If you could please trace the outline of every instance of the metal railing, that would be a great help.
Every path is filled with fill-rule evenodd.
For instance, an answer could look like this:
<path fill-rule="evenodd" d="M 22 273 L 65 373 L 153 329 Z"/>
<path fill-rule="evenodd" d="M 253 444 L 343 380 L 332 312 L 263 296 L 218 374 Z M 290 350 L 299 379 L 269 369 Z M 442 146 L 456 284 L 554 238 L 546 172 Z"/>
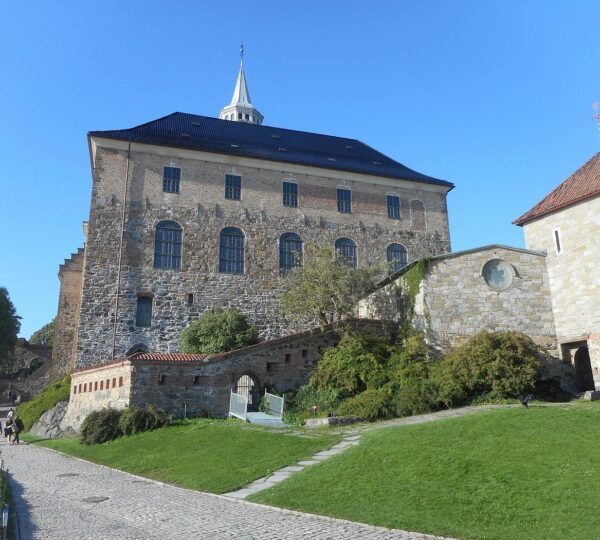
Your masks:
<path fill-rule="evenodd" d="M 277 396 L 266 392 L 264 397 L 266 404 L 267 414 L 275 416 L 282 418 L 283 414 L 284 402 L 284 397 Z"/>
<path fill-rule="evenodd" d="M 233 416 L 238 418 L 246 422 L 247 416 L 247 410 L 248 400 L 246 396 L 234 393 L 232 390 L 230 396 L 229 417 Z"/>
<path fill-rule="evenodd" d="M 0 473 L 2 476 L 4 481 L 1 493 L 0 494 L 0 500 L 2 503 L 1 507 L 0 524 L 0 537 L 2 540 L 6 540 L 7 536 L 8 529 L 9 513 L 9 505 L 7 501 L 7 494 L 9 478 L 8 471 L 5 467 L 4 459 L 0 458 Z"/>

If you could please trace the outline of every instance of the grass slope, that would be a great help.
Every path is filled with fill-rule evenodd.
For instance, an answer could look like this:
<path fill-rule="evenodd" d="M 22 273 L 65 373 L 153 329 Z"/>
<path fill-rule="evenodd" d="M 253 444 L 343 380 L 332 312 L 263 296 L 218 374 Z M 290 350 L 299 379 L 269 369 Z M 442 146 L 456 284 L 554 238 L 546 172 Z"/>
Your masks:
<path fill-rule="evenodd" d="M 24 423 L 25 431 L 28 431 L 33 425 L 41 417 L 43 413 L 55 406 L 59 401 L 68 401 L 70 394 L 70 374 L 46 386 L 41 392 L 37 394 L 29 401 L 19 406 L 17 410 L 17 414 Z"/>
<path fill-rule="evenodd" d="M 251 496 L 252 501 L 391 527 L 470 539 L 572 539 L 597 537 L 600 526 L 600 403 L 557 407 L 540 407 L 499 410 L 456 419 L 442 420 L 427 424 L 378 430 L 368 433 L 358 446 L 333 459 L 312 467 L 267 491 Z"/>
<path fill-rule="evenodd" d="M 341 437 L 317 432 L 308 436 L 298 436 L 291 433 L 275 432 L 236 421 L 214 420 L 196 420 L 178 423 L 155 431 L 122 438 L 100 445 L 84 446 L 75 439 L 37 441 L 37 444 L 88 460 L 150 478 L 192 489 L 217 493 L 223 493 L 243 487 L 258 478 L 265 476 L 282 467 L 292 464 L 336 443 Z"/>

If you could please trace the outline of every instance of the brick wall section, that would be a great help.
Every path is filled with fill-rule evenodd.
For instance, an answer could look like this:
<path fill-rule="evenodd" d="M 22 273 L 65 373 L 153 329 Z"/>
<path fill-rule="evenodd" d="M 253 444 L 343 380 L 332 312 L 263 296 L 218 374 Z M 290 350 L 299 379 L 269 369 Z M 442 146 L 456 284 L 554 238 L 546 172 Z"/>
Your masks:
<path fill-rule="evenodd" d="M 172 361 L 160 360 L 138 360 L 134 357 L 77 370 L 72 374 L 71 395 L 69 405 L 62 428 L 69 426 L 77 429 L 85 416 L 94 410 L 109 406 L 119 408 L 125 406 L 142 407 L 151 403 L 177 417 L 183 416 L 185 402 L 189 416 L 208 411 L 213 416 L 224 416 L 228 414 L 230 392 L 235 389 L 237 382 L 242 375 L 251 375 L 261 396 L 266 388 L 272 388 L 280 392 L 296 389 L 307 382 L 319 359 L 323 348 L 334 346 L 339 340 L 339 334 L 332 330 L 313 329 L 302 333 L 284 337 L 226 353 L 208 356 L 204 361 L 177 361 L 175 354 Z M 349 321 L 346 327 L 390 336 L 396 325 L 389 326 L 376 321 Z M 95 390 L 96 381 L 124 377 L 124 387 L 107 391 Z M 80 385 L 92 383 L 93 391 L 73 392 Z M 160 385 L 160 376 L 164 376 L 164 382 Z"/>
<path fill-rule="evenodd" d="M 446 351 L 481 331 L 518 331 L 529 335 L 545 352 L 542 377 L 565 377 L 570 371 L 560 362 L 552 314 L 550 294 L 544 256 L 536 253 L 496 246 L 467 252 L 431 259 L 416 298 L 412 323 L 415 328 L 424 332 L 429 345 L 438 351 Z M 402 321 L 403 306 L 398 297 L 397 288 L 401 282 L 397 281 L 371 295 L 361 303 L 359 313 L 361 317 L 370 316 L 377 319 Z M 489 287 L 482 276 L 482 270 L 485 263 L 493 259 L 502 259 L 512 265 L 516 275 L 510 288 L 499 292 Z"/>
<path fill-rule="evenodd" d="M 568 349 L 568 344 L 577 342 L 581 345 L 587 341 L 596 389 L 600 389 L 600 276 L 598 272 L 598 239 L 600 232 L 600 197 L 596 197 L 525 224 L 524 229 L 526 244 L 531 249 L 547 251 L 547 263 L 549 286 L 552 297 L 552 305 L 558 341 Z M 561 251 L 557 252 L 554 231 L 559 230 Z"/>
<path fill-rule="evenodd" d="M 75 367 L 75 360 L 74 356 L 79 312 L 81 301 L 84 254 L 85 249 L 81 248 L 61 265 L 59 271 L 60 287 L 58 311 L 56 321 L 54 346 L 52 355 L 53 365 L 52 377 L 57 377 Z"/>
<path fill-rule="evenodd" d="M 306 246 L 324 242 L 333 244 L 336 238 L 349 237 L 357 243 L 359 261 L 376 264 L 386 261 L 386 246 L 393 241 L 405 244 L 410 260 L 450 250 L 445 188 L 349 173 L 342 180 L 330 171 L 317 171 L 308 167 L 281 165 L 281 170 L 264 169 L 263 162 L 246 158 L 222 157 L 227 163 L 211 161 L 209 154 L 135 144 L 131 155 L 122 266 L 121 289 L 115 356 L 122 357 L 133 345 L 142 344 L 152 351 L 176 352 L 181 330 L 213 307 L 235 307 L 247 315 L 251 323 L 259 325 L 262 338 L 269 339 L 288 333 L 288 325 L 279 312 L 280 284 L 278 239 L 284 232 L 297 232 Z M 92 196 L 77 349 L 77 366 L 87 366 L 112 356 L 112 338 L 124 185 L 127 167 L 127 150 L 98 146 L 95 151 Z M 183 228 L 183 267 L 176 271 L 153 268 L 155 229 L 160 220 L 176 220 Z M 238 226 L 246 235 L 245 272 L 242 276 L 218 273 L 220 231 L 227 226 Z M 153 320 L 151 328 L 135 327 L 136 302 L 139 294 L 153 295 Z M 180 194 L 162 193 L 162 168 L 172 163 L 181 169 Z M 232 201 L 224 199 L 224 178 L 233 171 L 242 176 L 242 201 Z M 336 187 L 344 183 L 353 189 L 353 211 L 350 215 L 336 212 Z M 291 177 L 299 184 L 299 208 L 290 208 L 282 206 L 282 181 Z M 387 219 L 386 195 L 390 191 L 401 196 L 402 220 Z M 187 293 L 194 294 L 194 304 L 188 305 L 185 300 Z M 414 203 L 422 200 L 424 212 Z M 411 216 L 411 208 L 416 210 L 415 220 Z"/>

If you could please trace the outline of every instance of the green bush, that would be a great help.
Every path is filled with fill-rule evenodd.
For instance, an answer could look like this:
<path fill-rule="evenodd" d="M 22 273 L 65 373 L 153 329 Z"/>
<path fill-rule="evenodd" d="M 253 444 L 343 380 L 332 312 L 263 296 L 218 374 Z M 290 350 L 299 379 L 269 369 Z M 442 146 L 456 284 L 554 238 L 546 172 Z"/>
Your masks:
<path fill-rule="evenodd" d="M 256 327 L 248 325 L 247 321 L 244 315 L 234 309 L 215 309 L 213 313 L 206 313 L 200 319 L 184 329 L 180 337 L 181 353 L 198 353 L 209 354 L 223 352 L 248 346 L 257 342 L 258 331 Z"/>
<path fill-rule="evenodd" d="M 292 392 L 285 394 L 285 403 L 284 418 L 286 422 L 293 423 L 301 423 L 303 420 L 312 416 L 312 406 L 317 405 L 317 416 L 326 416 L 331 413 L 335 412 L 339 399 L 337 391 L 330 388 L 318 388 L 311 384 L 303 385 L 296 393 Z"/>
<path fill-rule="evenodd" d="M 17 408 L 16 413 L 22 420 L 25 427 L 25 431 L 28 431 L 39 419 L 44 413 L 61 401 L 69 401 L 71 380 L 69 373 L 63 377 L 48 385 L 40 392 L 33 397 L 30 401 L 24 403 Z"/>
<path fill-rule="evenodd" d="M 340 404 L 338 408 L 338 413 L 343 416 L 355 416 L 367 420 L 372 421 L 393 416 L 393 412 L 391 408 L 392 400 L 392 391 L 391 386 L 387 385 L 380 388 L 366 390 L 355 396 L 347 399 Z"/>
<path fill-rule="evenodd" d="M 160 411 L 155 407 L 150 405 L 144 408 L 138 408 L 134 407 L 123 410 L 118 423 L 120 431 L 125 435 L 131 435 L 142 432 L 149 431 L 168 425 L 170 423 L 170 419 L 168 415 L 162 411 Z"/>
<path fill-rule="evenodd" d="M 110 408 L 106 408 L 99 411 L 94 411 L 87 416 L 82 423 L 80 430 L 80 442 L 87 445 L 94 444 L 100 444 L 117 438 L 122 435 L 119 423 L 122 411 Z"/>
<path fill-rule="evenodd" d="M 378 389 L 388 381 L 387 364 L 392 348 L 384 339 L 369 334 L 349 333 L 343 335 L 338 345 L 325 351 L 310 381 L 311 385 L 321 389 L 327 389 L 337 392 L 340 398 L 345 399 L 352 397 L 368 389 Z"/>
<path fill-rule="evenodd" d="M 464 344 L 445 355 L 441 361 L 432 371 L 432 377 L 439 390 L 439 400 L 448 407 L 470 404 L 476 397 L 479 402 L 483 400 L 499 400 L 511 398 L 533 391 L 537 374 L 540 364 L 537 348 L 529 336 L 514 332 L 501 332 L 493 333 L 484 331 L 471 338 Z"/>

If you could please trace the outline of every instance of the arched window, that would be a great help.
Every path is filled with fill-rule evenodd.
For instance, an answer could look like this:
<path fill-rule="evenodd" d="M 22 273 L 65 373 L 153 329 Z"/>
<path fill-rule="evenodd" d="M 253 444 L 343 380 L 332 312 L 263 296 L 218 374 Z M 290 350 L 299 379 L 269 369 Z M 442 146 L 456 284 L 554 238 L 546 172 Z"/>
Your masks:
<path fill-rule="evenodd" d="M 244 273 L 244 242 L 245 238 L 244 234 L 239 228 L 231 227 L 227 227 L 222 230 L 220 236 L 220 248 L 219 271 L 223 273 L 229 273 L 240 274 Z"/>
<path fill-rule="evenodd" d="M 342 257 L 347 261 L 349 265 L 356 269 L 357 266 L 357 262 L 356 243 L 352 240 L 348 238 L 338 238 L 335 243 L 335 248 Z"/>
<path fill-rule="evenodd" d="M 284 273 L 291 270 L 297 266 L 302 266 L 302 239 L 297 233 L 285 233 L 280 236 L 279 251 L 280 255 L 279 258 L 280 272 Z"/>
<path fill-rule="evenodd" d="M 171 221 L 163 221 L 157 224 L 155 242 L 154 265 L 155 268 L 179 269 L 181 266 L 182 227 L 177 222 Z"/>
<path fill-rule="evenodd" d="M 396 272 L 403 268 L 407 265 L 407 249 L 401 244 L 397 243 L 393 243 L 387 246 L 387 259 L 388 263 L 390 263 L 392 271 Z"/>

